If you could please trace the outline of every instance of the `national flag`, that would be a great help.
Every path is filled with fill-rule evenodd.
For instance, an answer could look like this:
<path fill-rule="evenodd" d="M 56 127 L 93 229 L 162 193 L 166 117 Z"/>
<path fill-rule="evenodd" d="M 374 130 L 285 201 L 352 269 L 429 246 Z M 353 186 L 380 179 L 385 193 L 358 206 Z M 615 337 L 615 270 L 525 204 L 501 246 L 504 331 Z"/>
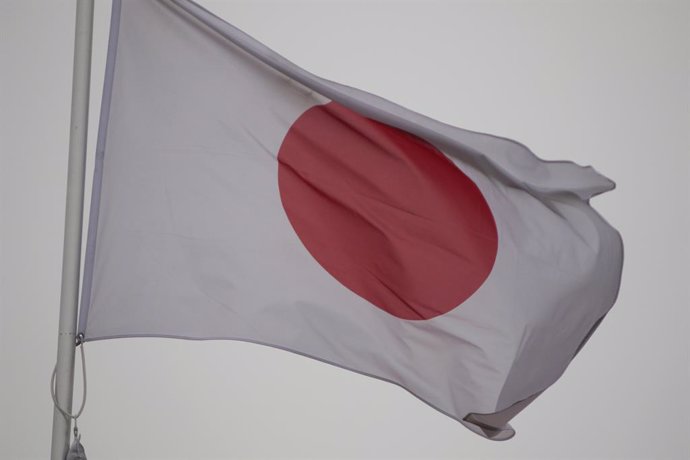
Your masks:
<path fill-rule="evenodd" d="M 449 126 L 362 91 L 319 78 L 303 70 L 191 1 L 114 1 L 94 179 L 79 329 L 87 341 L 121 337 L 164 337 L 243 340 L 284 349 L 400 385 L 435 408 L 489 439 L 508 439 L 514 433 L 507 421 L 558 379 L 616 299 L 622 266 L 622 244 L 619 234 L 588 204 L 591 197 L 614 188 L 613 183 L 590 167 L 540 160 L 526 147 L 511 140 Z"/>

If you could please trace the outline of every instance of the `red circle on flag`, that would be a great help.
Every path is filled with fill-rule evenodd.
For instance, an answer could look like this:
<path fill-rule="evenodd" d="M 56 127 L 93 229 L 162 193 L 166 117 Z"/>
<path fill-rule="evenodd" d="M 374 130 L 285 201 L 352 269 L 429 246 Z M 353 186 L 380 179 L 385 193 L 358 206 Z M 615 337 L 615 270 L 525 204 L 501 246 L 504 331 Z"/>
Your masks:
<path fill-rule="evenodd" d="M 404 131 L 364 117 L 338 103 L 331 102 L 308 109 L 291 126 L 280 148 L 278 178 L 282 204 L 289 220 L 301 242 L 318 263 L 339 282 L 377 307 L 399 318 L 410 320 L 426 320 L 444 314 L 460 305 L 478 289 L 488 276 L 494 264 L 498 243 L 497 230 L 491 210 L 477 186 L 441 152 L 425 140 Z"/>

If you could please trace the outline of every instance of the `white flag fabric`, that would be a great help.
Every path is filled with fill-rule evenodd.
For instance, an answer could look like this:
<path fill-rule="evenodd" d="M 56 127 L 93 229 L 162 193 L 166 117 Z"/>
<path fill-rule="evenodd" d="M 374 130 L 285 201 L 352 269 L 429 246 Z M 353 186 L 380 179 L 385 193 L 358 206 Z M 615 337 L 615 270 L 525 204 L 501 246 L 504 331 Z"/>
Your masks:
<path fill-rule="evenodd" d="M 614 184 L 588 166 L 540 160 L 524 146 L 511 140 L 445 125 L 370 94 L 317 77 L 301 69 L 191 1 L 114 1 L 97 152 L 79 326 L 87 341 L 121 337 L 161 337 L 242 340 L 281 348 L 397 384 L 487 439 L 503 440 L 515 434 L 508 421 L 557 379 L 616 300 L 622 266 L 621 236 L 589 205 L 590 197 L 614 188 Z"/>

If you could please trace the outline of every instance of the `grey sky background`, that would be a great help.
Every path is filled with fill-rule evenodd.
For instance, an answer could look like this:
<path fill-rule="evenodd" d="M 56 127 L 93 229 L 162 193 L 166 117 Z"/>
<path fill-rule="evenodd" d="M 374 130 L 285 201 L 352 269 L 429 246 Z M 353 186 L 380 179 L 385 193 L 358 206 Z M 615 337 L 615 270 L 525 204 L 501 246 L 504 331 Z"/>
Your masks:
<path fill-rule="evenodd" d="M 616 306 L 562 378 L 512 422 L 518 434 L 509 442 L 493 443 L 475 435 L 398 387 L 281 351 L 251 344 L 220 341 L 194 342 L 166 339 L 121 339 L 86 344 L 90 395 L 80 425 L 89 458 L 111 459 L 330 458 L 398 458 L 579 459 L 612 458 L 677 459 L 690 457 L 690 287 L 690 3 L 683 1 L 570 1 L 344 2 L 206 1 L 200 3 L 304 68 L 326 78 L 369 91 L 447 123 L 516 139 L 547 160 L 567 159 L 592 166 L 618 183 L 617 190 L 593 199 L 592 204 L 622 233 L 625 245 L 624 279 Z M 52 414 L 48 385 L 55 357 L 65 192 L 74 17 L 73 1 L 0 1 L 0 413 L 0 459 L 39 459 L 48 457 Z M 96 0 L 86 196 L 89 197 L 111 1 Z"/>

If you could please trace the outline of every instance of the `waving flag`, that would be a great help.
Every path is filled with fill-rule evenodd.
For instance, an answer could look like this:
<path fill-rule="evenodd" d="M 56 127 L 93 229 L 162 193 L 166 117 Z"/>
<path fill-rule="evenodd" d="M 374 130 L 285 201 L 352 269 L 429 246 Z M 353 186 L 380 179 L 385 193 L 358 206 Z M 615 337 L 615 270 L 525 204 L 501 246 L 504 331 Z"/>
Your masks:
<path fill-rule="evenodd" d="M 79 324 L 86 341 L 140 336 L 242 340 L 277 347 L 401 385 L 428 404 L 489 439 L 507 439 L 514 433 L 507 421 L 558 378 L 616 299 L 622 264 L 622 244 L 618 233 L 589 206 L 588 199 L 615 186 L 590 167 L 541 160 L 515 141 L 445 125 L 370 94 L 323 79 L 304 71 L 191 1 L 114 1 Z"/>

